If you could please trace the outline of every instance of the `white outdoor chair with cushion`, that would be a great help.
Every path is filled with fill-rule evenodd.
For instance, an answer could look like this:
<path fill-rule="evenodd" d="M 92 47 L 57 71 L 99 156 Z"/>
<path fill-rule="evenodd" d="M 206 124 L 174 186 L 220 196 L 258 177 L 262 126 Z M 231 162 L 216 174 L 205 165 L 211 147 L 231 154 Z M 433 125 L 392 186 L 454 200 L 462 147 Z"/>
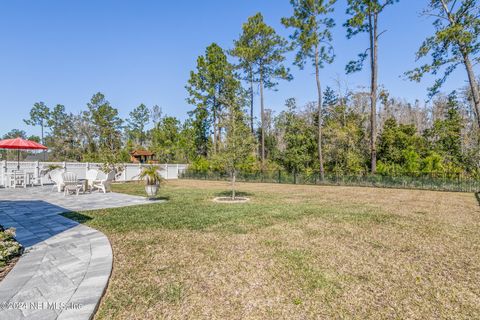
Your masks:
<path fill-rule="evenodd" d="M 86 179 L 88 184 L 88 188 L 91 190 L 93 189 L 93 185 L 96 180 L 98 179 L 98 175 L 99 173 L 97 170 L 91 169 L 86 172 Z"/>
<path fill-rule="evenodd" d="M 76 174 L 72 172 L 66 172 L 62 174 L 62 178 L 64 187 L 64 195 L 66 195 L 71 192 L 75 192 L 78 197 L 79 193 L 79 192 L 82 187 L 77 178 Z"/>
<path fill-rule="evenodd" d="M 60 169 L 54 169 L 50 173 L 49 172 L 50 180 L 54 182 L 52 189 L 53 190 L 57 189 L 57 192 L 59 192 L 63 191 L 64 187 L 63 179 L 62 177 L 62 173 Z"/>
<path fill-rule="evenodd" d="M 108 191 L 110 191 L 110 186 L 115 177 L 115 171 L 110 171 L 106 176 L 106 178 L 101 180 L 95 180 L 93 183 L 93 188 L 101 190 L 105 193 Z"/>

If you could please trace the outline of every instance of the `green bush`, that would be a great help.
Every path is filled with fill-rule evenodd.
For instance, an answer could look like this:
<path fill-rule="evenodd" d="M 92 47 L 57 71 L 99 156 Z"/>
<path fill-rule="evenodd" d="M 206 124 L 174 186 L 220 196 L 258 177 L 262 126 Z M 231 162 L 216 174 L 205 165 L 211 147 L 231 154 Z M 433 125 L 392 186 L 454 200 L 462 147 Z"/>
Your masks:
<path fill-rule="evenodd" d="M 209 161 L 204 157 L 198 157 L 190 164 L 189 168 L 195 171 L 206 172 L 209 170 L 210 170 L 211 165 Z"/>
<path fill-rule="evenodd" d="M 13 257 L 19 256 L 22 252 L 23 248 L 15 239 L 15 229 L 12 228 L 4 230 L 2 226 L 0 226 L 0 268 L 4 267 Z"/>

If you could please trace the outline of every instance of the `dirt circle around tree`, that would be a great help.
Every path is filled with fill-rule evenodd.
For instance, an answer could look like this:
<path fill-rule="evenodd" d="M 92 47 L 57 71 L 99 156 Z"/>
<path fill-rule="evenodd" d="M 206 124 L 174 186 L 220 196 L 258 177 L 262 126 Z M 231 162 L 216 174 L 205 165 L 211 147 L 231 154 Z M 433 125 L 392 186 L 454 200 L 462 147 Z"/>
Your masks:
<path fill-rule="evenodd" d="M 213 202 L 220 203 L 233 204 L 246 203 L 250 201 L 250 198 L 244 197 L 235 197 L 235 199 L 232 199 L 232 197 L 216 197 L 212 199 Z"/>

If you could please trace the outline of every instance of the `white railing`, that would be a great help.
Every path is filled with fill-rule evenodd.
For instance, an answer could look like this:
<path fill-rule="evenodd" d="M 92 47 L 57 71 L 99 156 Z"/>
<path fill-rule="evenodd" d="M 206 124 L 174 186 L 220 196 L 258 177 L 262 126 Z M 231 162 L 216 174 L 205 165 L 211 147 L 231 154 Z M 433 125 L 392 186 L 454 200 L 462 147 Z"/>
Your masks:
<path fill-rule="evenodd" d="M 20 162 L 20 170 L 28 171 L 34 173 L 34 181 L 46 183 L 50 182 L 48 174 L 43 176 L 42 171 L 50 166 L 57 166 L 63 169 L 62 170 L 76 173 L 79 179 L 86 179 L 86 172 L 91 169 L 97 169 L 100 173 L 100 177 L 105 174 L 99 169 L 102 167 L 102 163 L 59 162 L 37 162 Z M 126 163 L 120 165 L 124 170 L 118 173 L 115 179 L 117 181 L 134 181 L 139 179 L 138 177 L 143 167 L 148 166 L 147 164 L 136 164 Z M 160 173 L 164 179 L 178 179 L 178 176 L 187 169 L 187 164 L 156 164 L 159 168 Z M 12 161 L 2 161 L 0 170 L 0 186 L 5 181 L 4 174 L 17 169 L 18 162 Z"/>

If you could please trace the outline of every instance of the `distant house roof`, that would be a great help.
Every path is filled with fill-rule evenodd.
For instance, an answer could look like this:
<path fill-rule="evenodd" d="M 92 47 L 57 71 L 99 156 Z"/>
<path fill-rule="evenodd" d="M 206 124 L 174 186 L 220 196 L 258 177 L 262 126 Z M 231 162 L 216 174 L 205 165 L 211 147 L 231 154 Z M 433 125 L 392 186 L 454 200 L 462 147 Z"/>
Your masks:
<path fill-rule="evenodd" d="M 154 154 L 154 153 L 149 151 L 143 150 L 135 150 L 130 153 L 133 156 L 153 156 Z"/>

